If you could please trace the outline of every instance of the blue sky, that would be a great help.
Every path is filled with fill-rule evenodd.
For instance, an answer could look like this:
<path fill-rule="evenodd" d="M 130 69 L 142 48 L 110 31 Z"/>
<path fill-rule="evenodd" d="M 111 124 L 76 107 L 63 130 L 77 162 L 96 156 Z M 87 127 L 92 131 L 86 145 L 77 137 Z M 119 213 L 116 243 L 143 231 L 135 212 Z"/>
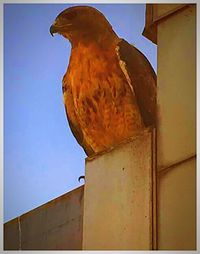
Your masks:
<path fill-rule="evenodd" d="M 71 6 L 71 4 L 4 4 L 4 11 L 4 221 L 8 221 L 81 185 L 78 181 L 78 177 L 84 174 L 85 153 L 75 140 L 69 128 L 66 118 L 62 95 L 62 77 L 66 71 L 70 54 L 70 43 L 59 35 L 52 37 L 49 33 L 49 28 L 55 18 L 62 10 Z M 145 20 L 145 4 L 87 4 L 100 10 L 108 19 L 119 36 L 125 39 L 143 52 L 156 70 L 156 45 L 141 35 Z"/>

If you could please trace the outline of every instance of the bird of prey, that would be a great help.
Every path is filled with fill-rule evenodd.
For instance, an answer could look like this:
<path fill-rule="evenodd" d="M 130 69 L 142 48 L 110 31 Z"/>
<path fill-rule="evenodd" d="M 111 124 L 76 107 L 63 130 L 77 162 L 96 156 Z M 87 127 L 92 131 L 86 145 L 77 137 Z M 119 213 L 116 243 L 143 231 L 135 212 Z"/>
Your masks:
<path fill-rule="evenodd" d="M 156 77 L 155 73 L 146 57 L 137 49 L 123 39 L 119 38 L 106 18 L 101 12 L 92 7 L 86 6 L 75 6 L 66 9 L 59 14 L 50 28 L 50 34 L 59 33 L 71 43 L 71 53 L 68 68 L 63 78 L 62 85 L 64 100 L 68 121 L 73 134 L 88 156 L 101 152 L 120 143 L 127 138 L 135 136 L 145 128 L 156 124 Z"/>

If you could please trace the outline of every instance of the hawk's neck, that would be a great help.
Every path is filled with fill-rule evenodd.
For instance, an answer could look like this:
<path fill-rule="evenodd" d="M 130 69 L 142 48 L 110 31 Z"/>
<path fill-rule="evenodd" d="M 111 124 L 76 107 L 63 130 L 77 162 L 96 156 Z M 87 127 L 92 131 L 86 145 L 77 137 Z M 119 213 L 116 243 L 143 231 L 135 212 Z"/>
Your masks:
<path fill-rule="evenodd" d="M 104 34 L 97 34 L 82 36 L 75 38 L 72 40 L 71 41 L 72 49 L 81 48 L 89 48 L 92 46 L 97 45 L 95 46 L 104 49 L 112 47 L 118 43 L 120 39 L 119 38 L 115 33 L 113 30 L 112 32 L 108 32 Z"/>

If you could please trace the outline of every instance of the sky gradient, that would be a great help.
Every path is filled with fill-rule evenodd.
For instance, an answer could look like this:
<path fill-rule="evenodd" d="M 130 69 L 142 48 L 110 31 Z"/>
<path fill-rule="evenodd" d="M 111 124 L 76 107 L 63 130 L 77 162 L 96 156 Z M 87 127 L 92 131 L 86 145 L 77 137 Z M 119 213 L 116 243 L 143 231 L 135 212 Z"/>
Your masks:
<path fill-rule="evenodd" d="M 84 174 L 85 153 L 75 140 L 69 128 L 66 118 L 62 95 L 62 78 L 67 69 L 70 53 L 70 43 L 58 35 L 51 37 L 48 30 L 55 18 L 62 10 L 73 5 L 69 4 L 4 4 L 4 221 L 8 221 L 73 189 L 83 184 L 78 182 L 78 177 Z M 156 71 L 156 46 L 142 35 L 145 19 L 145 4 L 86 4 L 96 8 L 104 14 L 112 25 L 118 36 L 124 38 L 144 53 Z"/>

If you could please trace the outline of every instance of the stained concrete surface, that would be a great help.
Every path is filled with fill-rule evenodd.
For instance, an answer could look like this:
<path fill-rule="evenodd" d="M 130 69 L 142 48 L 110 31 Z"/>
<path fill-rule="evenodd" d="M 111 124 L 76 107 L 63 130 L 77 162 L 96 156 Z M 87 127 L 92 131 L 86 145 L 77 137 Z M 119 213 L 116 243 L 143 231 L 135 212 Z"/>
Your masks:
<path fill-rule="evenodd" d="M 93 159 L 87 160 L 86 165 L 85 191 L 84 196 L 84 209 L 83 232 L 83 250 L 148 250 L 152 249 L 152 237 L 153 232 L 152 227 L 152 212 L 153 206 L 152 197 L 153 185 L 152 187 L 153 171 L 153 155 L 154 151 L 153 142 L 154 137 L 151 130 L 146 130 L 136 137 L 106 153 L 97 156 Z"/>

